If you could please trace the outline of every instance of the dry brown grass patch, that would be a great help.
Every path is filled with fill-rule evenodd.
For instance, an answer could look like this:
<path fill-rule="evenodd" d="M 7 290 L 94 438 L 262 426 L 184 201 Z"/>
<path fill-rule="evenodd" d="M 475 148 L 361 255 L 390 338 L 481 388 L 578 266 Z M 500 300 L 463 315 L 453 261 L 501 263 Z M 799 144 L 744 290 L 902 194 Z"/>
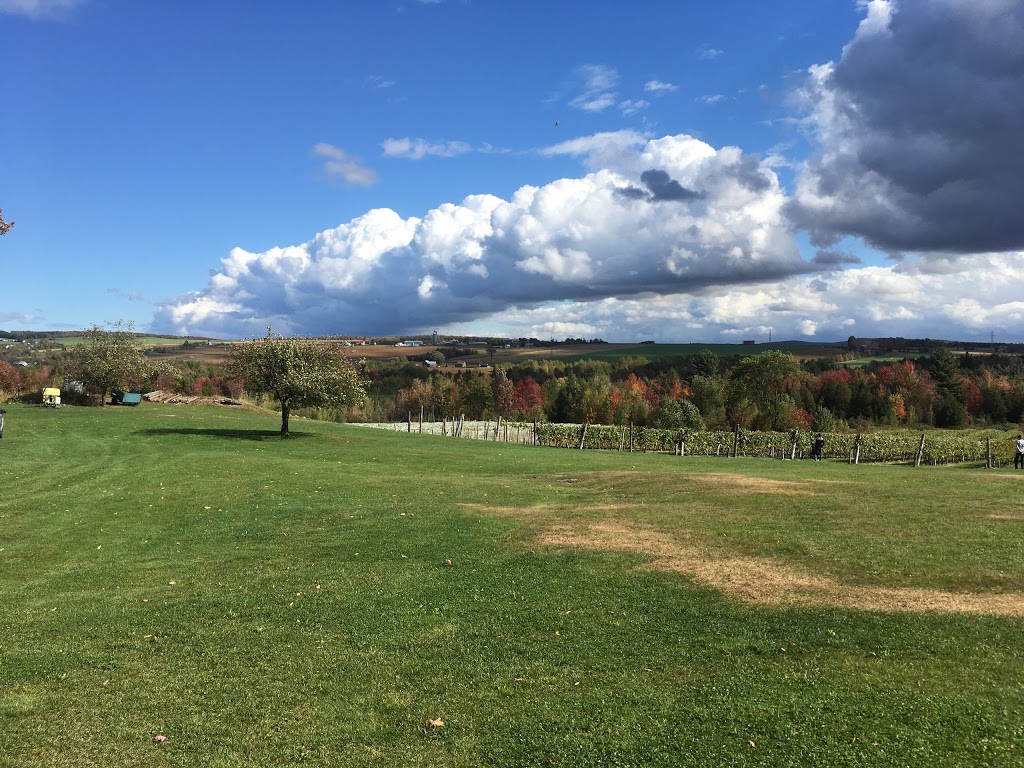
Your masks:
<path fill-rule="evenodd" d="M 518 519 L 534 519 L 540 517 L 554 518 L 566 512 L 566 507 L 553 504 L 538 504 L 526 507 L 507 507 L 467 502 L 463 502 L 456 505 L 462 508 L 493 515 Z M 597 512 L 610 511 L 614 512 L 640 508 L 644 505 L 639 504 L 619 503 L 606 503 L 589 505 L 574 502 L 571 507 L 572 511 Z"/>
<path fill-rule="evenodd" d="M 619 471 L 569 475 L 557 475 L 551 479 L 561 485 L 590 489 L 614 490 L 619 489 L 625 491 L 655 483 L 667 493 L 700 490 L 728 493 L 784 495 L 817 495 L 821 493 L 819 480 L 814 482 L 745 476 L 731 473 L 654 473 Z"/>
<path fill-rule="evenodd" d="M 1024 595 L 1017 593 L 997 594 L 955 593 L 916 588 L 860 586 L 843 584 L 831 579 L 804 573 L 766 558 L 734 557 L 682 541 L 671 535 L 629 526 L 618 522 L 599 522 L 580 527 L 559 526 L 542 534 L 540 540 L 544 545 L 608 551 L 624 551 L 652 557 L 652 561 L 644 567 L 688 574 L 700 583 L 723 591 L 732 596 L 757 605 L 803 605 L 821 607 L 839 607 L 873 611 L 921 613 L 930 611 L 986 614 L 1017 617 L 1024 616 Z"/>
<path fill-rule="evenodd" d="M 795 481 L 753 477 L 728 473 L 712 473 L 700 475 L 688 475 L 692 482 L 713 488 L 717 491 L 731 491 L 743 493 L 760 493 L 776 495 L 815 495 L 819 493 L 815 483 L 803 481 Z"/>

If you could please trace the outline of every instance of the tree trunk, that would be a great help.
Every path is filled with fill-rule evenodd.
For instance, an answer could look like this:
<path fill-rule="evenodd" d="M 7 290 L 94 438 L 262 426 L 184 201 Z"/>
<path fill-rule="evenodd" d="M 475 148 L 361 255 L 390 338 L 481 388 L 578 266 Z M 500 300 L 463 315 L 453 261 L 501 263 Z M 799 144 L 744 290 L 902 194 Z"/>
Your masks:
<path fill-rule="evenodd" d="M 287 401 L 281 401 L 281 412 L 282 416 L 281 435 L 283 437 L 289 437 L 289 419 L 290 409 Z"/>

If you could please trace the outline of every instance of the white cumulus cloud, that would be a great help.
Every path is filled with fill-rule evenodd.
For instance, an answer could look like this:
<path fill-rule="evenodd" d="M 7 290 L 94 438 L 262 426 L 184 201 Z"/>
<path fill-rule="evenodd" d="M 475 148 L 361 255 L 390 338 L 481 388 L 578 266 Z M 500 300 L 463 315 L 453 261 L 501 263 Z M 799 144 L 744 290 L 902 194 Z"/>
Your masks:
<path fill-rule="evenodd" d="M 1003 255 L 989 254 L 960 258 L 953 269 L 932 270 L 925 261 L 909 261 L 885 267 L 864 267 L 824 274 L 800 275 L 748 284 L 718 285 L 678 294 L 611 297 L 589 301 L 569 301 L 534 307 L 511 307 L 491 317 L 486 324 L 490 332 L 510 337 L 563 338 L 567 336 L 599 337 L 611 341 L 638 342 L 647 339 L 681 343 L 749 339 L 767 340 L 769 331 L 776 340 L 806 337 L 840 341 L 851 335 L 866 337 L 895 336 L 985 340 L 992 334 L 1005 340 L 1019 337 L 1018 329 L 1024 317 L 1024 303 L 1017 290 L 1024 280 L 1024 252 L 1007 261 Z M 964 297 L 964 283 L 987 285 L 984 299 Z M 453 324 L 452 332 L 473 332 L 469 325 Z"/>
<path fill-rule="evenodd" d="M 642 141 L 635 135 L 609 134 L 550 148 L 552 154 L 576 154 L 591 164 L 598 158 L 608 162 L 581 177 L 560 179 L 542 186 L 522 186 L 508 200 L 481 194 L 428 211 L 422 218 L 403 218 L 389 209 L 374 210 L 300 244 L 253 253 L 237 248 L 226 256 L 203 291 L 162 302 L 154 326 L 183 332 L 235 337 L 262 332 L 269 323 L 282 332 L 309 334 L 345 333 L 364 334 L 400 333 L 455 324 L 565 301 L 590 303 L 612 297 L 663 296 L 773 279 L 818 269 L 802 259 L 782 211 L 785 198 L 773 171 L 757 159 L 729 146 L 718 150 L 686 134 Z"/>

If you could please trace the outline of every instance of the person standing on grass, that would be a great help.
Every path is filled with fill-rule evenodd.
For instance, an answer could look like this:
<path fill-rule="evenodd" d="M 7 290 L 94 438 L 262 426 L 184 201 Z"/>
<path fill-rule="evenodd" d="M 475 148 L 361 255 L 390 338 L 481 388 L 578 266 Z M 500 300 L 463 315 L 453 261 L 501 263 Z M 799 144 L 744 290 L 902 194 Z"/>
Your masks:
<path fill-rule="evenodd" d="M 1015 444 L 1016 448 L 1014 468 L 1024 468 L 1024 434 L 1019 434 Z"/>
<path fill-rule="evenodd" d="M 821 461 L 823 458 L 823 451 L 825 442 L 823 436 L 819 433 L 814 439 L 812 447 L 812 458 L 816 461 Z"/>

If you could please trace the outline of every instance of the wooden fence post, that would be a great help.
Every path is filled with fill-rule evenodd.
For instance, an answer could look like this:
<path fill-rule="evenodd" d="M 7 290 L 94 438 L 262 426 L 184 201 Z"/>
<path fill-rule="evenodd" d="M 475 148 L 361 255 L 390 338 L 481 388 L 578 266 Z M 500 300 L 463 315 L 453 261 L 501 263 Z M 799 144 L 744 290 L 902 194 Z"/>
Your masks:
<path fill-rule="evenodd" d="M 422 404 L 420 408 L 419 421 L 419 433 L 423 432 L 424 407 Z"/>
<path fill-rule="evenodd" d="M 732 457 L 734 458 L 738 456 L 739 429 L 739 426 L 737 425 L 734 432 L 734 441 L 732 453 Z"/>
<path fill-rule="evenodd" d="M 922 461 L 923 457 L 925 442 L 925 435 L 923 432 L 922 434 L 915 461 L 914 467 L 919 467 Z"/>
<path fill-rule="evenodd" d="M 629 426 L 629 452 L 633 452 L 633 443 L 634 445 L 633 436 L 633 423 L 630 419 Z"/>
<path fill-rule="evenodd" d="M 583 450 L 586 437 L 588 429 L 588 423 L 584 422 L 581 433 L 581 438 L 579 448 L 581 450 Z"/>
<path fill-rule="evenodd" d="M 409 411 L 407 417 L 407 432 L 411 432 L 411 411 Z"/>
<path fill-rule="evenodd" d="M 533 429 L 533 445 L 536 446 L 538 442 L 538 420 L 535 414 Z"/>
<path fill-rule="evenodd" d="M 796 453 L 799 437 L 799 431 L 794 429 L 793 438 L 793 442 L 792 442 L 790 459 L 791 461 L 795 460 Z"/>
<path fill-rule="evenodd" d="M 989 436 L 986 440 L 986 468 L 992 468 L 991 438 Z"/>

